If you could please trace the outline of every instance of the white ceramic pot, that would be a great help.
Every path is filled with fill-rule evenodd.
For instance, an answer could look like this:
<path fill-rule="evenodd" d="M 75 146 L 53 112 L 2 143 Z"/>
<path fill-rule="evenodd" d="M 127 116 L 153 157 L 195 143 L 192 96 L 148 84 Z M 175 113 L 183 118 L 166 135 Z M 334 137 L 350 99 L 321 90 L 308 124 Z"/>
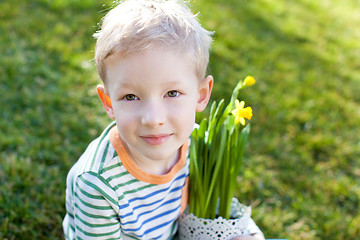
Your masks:
<path fill-rule="evenodd" d="M 225 219 L 221 217 L 214 219 L 205 219 L 196 217 L 194 214 L 185 212 L 179 217 L 179 227 L 178 231 L 180 240 L 212 240 L 214 239 L 229 240 L 237 236 L 242 236 L 246 232 L 249 221 L 251 214 L 251 207 L 246 206 L 238 202 L 239 201 L 235 198 L 232 199 L 231 209 L 230 220 Z"/>

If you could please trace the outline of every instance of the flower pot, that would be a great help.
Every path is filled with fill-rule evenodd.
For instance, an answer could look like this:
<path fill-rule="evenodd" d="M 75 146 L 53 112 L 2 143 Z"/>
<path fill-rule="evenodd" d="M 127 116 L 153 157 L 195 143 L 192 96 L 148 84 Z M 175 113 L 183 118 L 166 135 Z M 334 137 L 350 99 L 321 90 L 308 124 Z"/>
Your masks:
<path fill-rule="evenodd" d="M 178 231 L 180 240 L 207 240 L 214 239 L 229 240 L 237 236 L 241 236 L 245 234 L 247 229 L 251 214 L 251 207 L 249 207 L 239 203 L 237 199 L 233 197 L 231 207 L 231 219 L 227 220 L 222 217 L 218 217 L 214 219 L 205 219 L 196 217 L 194 214 L 185 212 L 179 217 L 179 229 Z"/>

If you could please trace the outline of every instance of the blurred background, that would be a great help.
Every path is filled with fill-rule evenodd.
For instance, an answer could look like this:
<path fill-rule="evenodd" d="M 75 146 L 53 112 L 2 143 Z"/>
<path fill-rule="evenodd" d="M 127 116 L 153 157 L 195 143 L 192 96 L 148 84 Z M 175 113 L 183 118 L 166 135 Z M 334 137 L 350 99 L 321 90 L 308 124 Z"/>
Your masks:
<path fill-rule="evenodd" d="M 243 92 L 241 96 L 253 109 L 252 129 L 246 151 L 244 173 L 239 179 L 236 195 L 241 202 L 252 206 L 253 217 L 267 238 L 310 239 L 357 239 L 360 234 L 360 162 L 360 2 L 356 0 L 329 1 L 297 0 L 194 0 L 189 2 L 194 12 L 200 12 L 199 18 L 204 27 L 215 32 L 208 72 L 216 78 L 212 100 L 228 99 L 237 81 L 251 74 L 257 79 L 257 84 Z M 63 238 L 61 223 L 65 213 L 65 183 L 67 172 L 89 144 L 110 122 L 97 98 L 96 85 L 100 82 L 92 59 L 95 42 L 91 35 L 99 28 L 97 24 L 112 5 L 112 1 L 82 0 L 0 0 L 0 239 L 59 239 Z"/>

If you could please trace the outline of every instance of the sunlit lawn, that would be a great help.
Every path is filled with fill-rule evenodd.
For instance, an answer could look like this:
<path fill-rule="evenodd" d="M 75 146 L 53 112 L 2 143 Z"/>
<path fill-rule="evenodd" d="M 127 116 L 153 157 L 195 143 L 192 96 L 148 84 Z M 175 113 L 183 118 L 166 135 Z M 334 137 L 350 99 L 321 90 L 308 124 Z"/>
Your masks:
<path fill-rule="evenodd" d="M 357 239 L 360 234 L 360 165 L 358 161 L 360 154 L 360 6 L 357 0 L 332 1 L 240 0 L 197 0 L 192 2 L 193 10 L 202 12 L 199 17 L 206 28 L 215 31 L 209 71 L 215 78 L 214 100 L 230 97 L 231 91 L 237 81 L 250 74 L 257 78 L 257 84 L 241 95 L 253 109 L 252 130 L 246 152 L 245 174 L 239 178 L 239 187 L 236 193 L 239 200 L 252 206 L 253 217 L 268 238 L 309 239 Z M 61 221 L 65 213 L 64 201 L 66 173 L 90 141 L 96 137 L 109 122 L 97 98 L 95 89 L 98 79 L 92 59 L 94 42 L 92 35 L 111 2 L 60 0 L 5 0 L 0 2 L 0 215 L 0 239 L 58 239 L 62 237 Z"/>

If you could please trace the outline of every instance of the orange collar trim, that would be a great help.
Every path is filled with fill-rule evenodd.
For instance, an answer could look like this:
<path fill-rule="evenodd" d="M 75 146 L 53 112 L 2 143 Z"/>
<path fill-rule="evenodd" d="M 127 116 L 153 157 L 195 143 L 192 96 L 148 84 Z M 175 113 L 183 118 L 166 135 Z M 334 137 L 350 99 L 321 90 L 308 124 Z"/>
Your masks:
<path fill-rule="evenodd" d="M 139 180 L 145 182 L 152 184 L 164 184 L 170 182 L 174 177 L 177 172 L 185 166 L 186 162 L 186 154 L 188 147 L 188 141 L 181 146 L 179 159 L 175 164 L 168 173 L 161 175 L 152 174 L 144 171 L 133 162 L 126 150 L 124 146 L 116 125 L 110 130 L 110 141 L 115 150 L 120 158 L 122 163 L 129 173 Z"/>

